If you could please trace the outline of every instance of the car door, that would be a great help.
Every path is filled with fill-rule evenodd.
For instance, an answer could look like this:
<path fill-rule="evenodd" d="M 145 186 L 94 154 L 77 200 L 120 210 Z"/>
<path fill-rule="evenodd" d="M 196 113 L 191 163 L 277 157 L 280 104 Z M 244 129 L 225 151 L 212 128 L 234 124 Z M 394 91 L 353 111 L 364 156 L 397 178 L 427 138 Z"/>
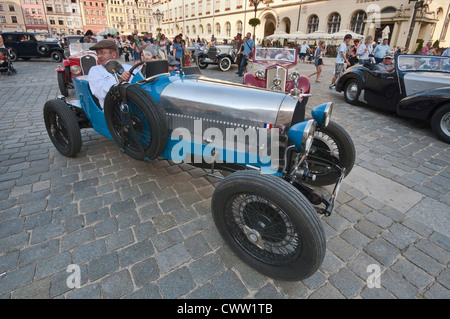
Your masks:
<path fill-rule="evenodd" d="M 388 109 L 395 110 L 399 100 L 399 92 L 398 81 L 396 72 L 384 72 L 372 71 L 367 73 L 366 84 L 364 94 L 364 99 L 370 104 L 379 107 Z"/>
<path fill-rule="evenodd" d="M 27 34 L 25 39 L 24 39 L 20 42 L 20 46 L 19 55 L 25 57 L 33 57 L 37 56 L 37 42 L 36 38 L 32 35 L 31 34 Z"/>

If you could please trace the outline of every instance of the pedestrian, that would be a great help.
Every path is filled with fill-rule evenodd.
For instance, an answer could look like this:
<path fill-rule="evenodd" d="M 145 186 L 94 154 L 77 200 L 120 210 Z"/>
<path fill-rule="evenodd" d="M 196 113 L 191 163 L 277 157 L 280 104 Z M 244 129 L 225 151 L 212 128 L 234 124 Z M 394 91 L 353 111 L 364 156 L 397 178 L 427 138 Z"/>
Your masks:
<path fill-rule="evenodd" d="M 354 44 L 349 51 L 348 59 L 350 63 L 351 66 L 353 66 L 358 63 L 358 58 L 356 55 L 357 49 L 358 51 L 359 43 L 359 39 L 354 39 Z"/>
<path fill-rule="evenodd" d="M 137 34 L 134 34 L 132 40 L 133 38 L 133 41 L 131 45 L 131 47 L 133 51 L 133 56 L 135 63 L 135 64 L 141 62 L 141 47 L 142 45 L 140 40 Z"/>
<path fill-rule="evenodd" d="M 421 50 L 420 54 L 423 55 L 428 55 L 430 50 L 431 50 L 432 46 L 432 42 L 430 40 Z"/>
<path fill-rule="evenodd" d="M 371 42 L 372 42 L 372 36 L 367 36 L 364 43 L 360 44 L 358 50 L 357 49 L 356 55 L 359 59 L 359 63 L 363 65 L 368 63 L 371 61 L 371 57 L 373 57 L 373 46 Z"/>
<path fill-rule="evenodd" d="M 335 62 L 335 67 L 334 76 L 332 80 L 332 82 L 329 88 L 334 90 L 335 88 L 335 83 L 338 78 L 342 75 L 345 70 L 346 66 L 350 66 L 350 63 L 347 58 L 347 48 L 352 38 L 352 34 L 346 34 L 343 41 L 339 47 L 337 55 Z"/>
<path fill-rule="evenodd" d="M 83 40 L 82 38 L 82 43 L 95 43 L 93 36 L 93 34 L 92 30 L 87 30 L 85 34 Z"/>
<path fill-rule="evenodd" d="M 174 42 L 172 47 L 173 51 L 172 55 L 174 56 L 177 61 L 181 64 L 184 56 L 184 50 L 183 46 L 181 42 L 181 37 L 182 36 L 178 35 L 174 38 Z"/>
<path fill-rule="evenodd" d="M 300 44 L 300 51 L 299 55 L 300 61 L 301 59 L 304 63 L 305 61 L 305 59 L 307 52 L 310 48 L 308 44 L 307 44 L 305 40 L 301 46 Z"/>
<path fill-rule="evenodd" d="M 244 68 L 245 68 L 247 64 L 247 60 L 249 57 L 249 55 L 252 51 L 255 46 L 254 42 L 251 38 L 251 34 L 249 31 L 246 36 L 245 41 L 243 44 L 243 53 L 241 50 L 242 59 L 241 57 L 241 62 L 239 66 L 238 72 L 238 76 L 241 77 L 243 76 Z"/>
<path fill-rule="evenodd" d="M 323 41 L 319 41 L 319 43 L 315 52 L 314 64 L 316 68 L 316 72 L 313 73 L 308 76 L 308 78 L 313 77 L 311 76 L 316 75 L 316 79 L 315 82 L 320 83 L 319 78 L 321 74 L 322 71 L 323 59 L 322 57 L 326 54 L 325 45 L 325 41 L 321 40 Z"/>
<path fill-rule="evenodd" d="M 388 44 L 388 39 L 386 38 L 384 39 L 383 39 L 382 43 L 377 45 L 374 50 L 373 52 L 375 60 L 377 64 L 383 62 L 385 56 L 390 52 L 390 48 Z"/>
<path fill-rule="evenodd" d="M 152 33 L 146 32 L 145 32 L 143 40 L 146 44 L 153 44 L 154 42 L 153 36 Z"/>

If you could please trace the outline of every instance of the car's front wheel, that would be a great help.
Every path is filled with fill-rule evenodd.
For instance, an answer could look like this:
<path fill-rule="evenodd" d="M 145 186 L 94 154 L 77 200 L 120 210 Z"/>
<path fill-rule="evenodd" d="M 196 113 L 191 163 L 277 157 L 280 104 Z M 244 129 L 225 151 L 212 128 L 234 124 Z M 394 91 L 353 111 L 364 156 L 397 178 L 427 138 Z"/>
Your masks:
<path fill-rule="evenodd" d="M 43 112 L 45 125 L 49 136 L 56 149 L 63 155 L 69 157 L 73 157 L 80 151 L 82 144 L 82 139 L 79 125 L 76 116 L 66 103 L 61 100 L 50 100 L 45 103 Z"/>
<path fill-rule="evenodd" d="M 358 101 L 359 97 L 361 93 L 361 87 L 356 79 L 352 79 L 347 82 L 347 83 L 345 87 L 344 96 L 346 102 L 350 104 L 356 104 Z"/>
<path fill-rule="evenodd" d="M 65 96 L 65 97 L 69 96 L 68 83 L 66 79 L 66 77 L 65 72 L 57 72 L 57 76 L 58 84 L 61 94 Z"/>
<path fill-rule="evenodd" d="M 431 121 L 431 126 L 433 131 L 438 137 L 438 138 L 447 143 L 450 143 L 450 103 L 447 103 L 439 108 L 433 115 Z"/>
<path fill-rule="evenodd" d="M 10 56 L 11 61 L 14 62 L 18 60 L 18 56 L 17 52 L 13 49 L 11 49 L 9 54 Z"/>
<path fill-rule="evenodd" d="M 204 61 L 204 57 L 199 57 L 198 60 L 198 65 L 200 69 L 206 69 L 208 67 L 208 63 L 205 63 Z"/>
<path fill-rule="evenodd" d="M 231 65 L 232 63 L 230 58 L 229 57 L 225 57 L 220 60 L 219 65 L 220 70 L 224 72 L 228 71 L 231 67 Z"/>
<path fill-rule="evenodd" d="M 255 171 L 238 171 L 227 176 L 215 189 L 212 199 L 212 212 L 215 224 L 222 237 L 236 255 L 249 265 L 266 276 L 282 280 L 302 280 L 314 274 L 320 266 L 323 260 L 326 248 L 325 234 L 321 222 L 312 206 L 300 192 L 292 185 L 281 178 L 273 175 L 265 175 Z"/>
<path fill-rule="evenodd" d="M 63 61 L 63 54 L 57 51 L 53 51 L 50 56 L 53 62 L 58 63 L 62 61 Z"/>

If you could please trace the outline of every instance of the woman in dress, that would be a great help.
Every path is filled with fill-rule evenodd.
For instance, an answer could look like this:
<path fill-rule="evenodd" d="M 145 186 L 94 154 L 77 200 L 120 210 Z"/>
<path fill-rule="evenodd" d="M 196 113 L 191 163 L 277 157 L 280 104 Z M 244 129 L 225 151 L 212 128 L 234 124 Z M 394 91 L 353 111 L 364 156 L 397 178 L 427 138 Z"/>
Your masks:
<path fill-rule="evenodd" d="M 141 42 L 139 39 L 137 34 L 134 34 L 133 38 L 132 47 L 135 64 L 141 62 Z"/>
<path fill-rule="evenodd" d="M 315 55 L 314 64 L 316 68 L 316 72 L 313 73 L 308 76 L 308 78 L 313 77 L 311 76 L 316 75 L 316 79 L 315 82 L 320 83 L 319 78 L 321 74 L 322 70 L 323 60 L 322 58 L 326 52 L 325 47 L 325 41 L 320 41 L 315 52 Z"/>
<path fill-rule="evenodd" d="M 181 64 L 184 56 L 184 49 L 181 42 L 181 36 L 179 35 L 177 35 L 174 40 L 173 47 L 173 54 L 172 54 L 179 63 Z"/>

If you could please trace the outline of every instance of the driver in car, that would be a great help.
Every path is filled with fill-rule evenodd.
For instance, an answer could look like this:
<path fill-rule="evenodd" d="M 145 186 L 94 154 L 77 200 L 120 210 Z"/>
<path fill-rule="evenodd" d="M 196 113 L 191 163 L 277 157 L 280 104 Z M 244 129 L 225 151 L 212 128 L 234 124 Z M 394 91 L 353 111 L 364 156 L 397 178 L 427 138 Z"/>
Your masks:
<path fill-rule="evenodd" d="M 97 54 L 97 58 L 100 64 L 91 68 L 88 75 L 88 80 L 89 86 L 93 95 L 98 98 L 100 106 L 103 110 L 104 106 L 104 102 L 106 95 L 112 86 L 117 83 L 115 76 L 107 71 L 105 67 L 107 62 L 110 60 L 117 60 L 119 52 L 114 40 L 101 40 L 89 48 L 91 50 L 95 50 Z M 121 64 L 124 70 L 120 76 L 119 82 L 129 82 L 132 77 L 130 72 L 128 72 L 132 66 L 125 64 Z"/>
<path fill-rule="evenodd" d="M 275 58 L 276 59 L 280 59 L 292 61 L 294 60 L 294 56 L 292 54 L 291 55 L 287 49 L 283 49 L 283 51 L 276 55 Z"/>
<path fill-rule="evenodd" d="M 386 54 L 381 63 L 376 64 L 375 69 L 375 71 L 384 72 L 393 72 L 395 69 L 395 67 L 393 63 L 394 56 L 393 55 L 388 53 L 389 54 Z"/>

